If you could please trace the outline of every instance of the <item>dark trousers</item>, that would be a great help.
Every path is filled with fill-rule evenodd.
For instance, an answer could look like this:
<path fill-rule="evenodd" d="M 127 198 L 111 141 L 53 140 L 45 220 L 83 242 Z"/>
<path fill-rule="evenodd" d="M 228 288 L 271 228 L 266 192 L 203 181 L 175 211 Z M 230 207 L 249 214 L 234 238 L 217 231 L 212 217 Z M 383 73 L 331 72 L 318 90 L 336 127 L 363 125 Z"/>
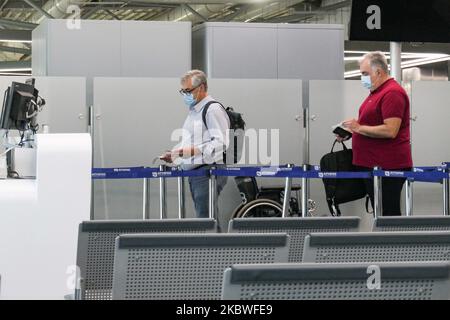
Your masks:
<path fill-rule="evenodd" d="M 382 177 L 382 216 L 401 216 L 401 195 L 402 189 L 406 179 L 402 178 L 386 178 Z M 365 188 L 370 198 L 371 203 L 373 209 L 374 205 L 374 188 L 372 179 L 364 179 Z M 369 168 L 356 166 L 356 171 L 372 171 L 374 168 Z M 396 169 L 396 171 L 410 171 L 412 168 L 405 168 L 403 169 Z"/>
<path fill-rule="evenodd" d="M 194 204 L 197 219 L 198 218 L 209 218 L 209 178 L 205 176 L 195 176 L 188 178 L 191 194 Z M 228 179 L 225 175 L 216 177 L 217 195 L 217 201 L 219 196 L 226 184 Z M 217 215 L 214 217 L 217 221 L 217 231 L 221 233 L 219 210 L 218 201 L 216 203 L 215 214 Z M 216 163 L 215 167 L 220 168 L 225 165 L 217 164 Z M 212 166 L 202 166 L 203 169 L 210 169 Z"/>

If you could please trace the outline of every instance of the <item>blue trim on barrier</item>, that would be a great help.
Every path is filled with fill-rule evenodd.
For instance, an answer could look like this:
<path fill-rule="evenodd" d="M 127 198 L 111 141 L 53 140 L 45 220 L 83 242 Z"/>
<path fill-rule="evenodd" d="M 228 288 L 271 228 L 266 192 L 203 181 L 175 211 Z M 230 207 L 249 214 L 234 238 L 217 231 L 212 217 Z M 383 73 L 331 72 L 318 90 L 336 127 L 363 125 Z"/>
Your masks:
<path fill-rule="evenodd" d="M 304 172 L 304 177 L 308 178 L 325 179 L 353 179 L 357 178 L 366 179 L 372 179 L 373 176 L 371 171 L 365 172 L 329 172 L 311 171 L 307 171 L 309 172 Z"/>
<path fill-rule="evenodd" d="M 209 170 L 205 169 L 187 170 L 179 170 L 175 168 L 172 168 L 172 170 L 152 172 L 150 177 L 148 178 L 161 178 L 161 177 L 165 178 L 186 177 L 210 176 Z"/>
<path fill-rule="evenodd" d="M 429 182 L 440 183 L 444 179 L 448 178 L 449 174 L 442 171 L 419 172 L 409 171 L 392 171 L 374 170 L 373 175 L 378 177 L 399 178 L 405 178 L 412 179 L 418 182 Z"/>
<path fill-rule="evenodd" d="M 437 171 L 442 170 L 442 167 L 434 166 L 421 166 L 417 167 L 413 167 L 412 170 L 412 171 L 416 172 L 433 171 Z"/>
<path fill-rule="evenodd" d="M 116 168 L 92 168 L 92 179 L 96 180 L 99 179 L 132 179 L 145 178 L 144 167 L 120 167 Z"/>
<path fill-rule="evenodd" d="M 323 179 L 323 178 L 336 179 L 368 178 L 372 178 L 372 172 L 322 172 L 315 170 L 303 171 L 301 167 L 285 168 L 275 168 L 266 167 L 268 168 L 254 167 L 231 167 L 229 168 L 212 170 L 212 174 L 218 176 L 248 176 L 266 178 L 308 178 L 312 179 L 314 178 Z"/>
<path fill-rule="evenodd" d="M 170 168 L 164 172 L 155 167 L 129 167 L 107 168 L 92 168 L 92 180 L 105 179 L 122 179 L 163 178 L 185 177 L 208 176 L 212 174 L 216 176 L 229 176 L 233 177 L 240 176 L 245 176 L 266 178 L 298 178 L 321 179 L 353 179 L 357 178 L 370 179 L 374 177 L 405 178 L 418 182 L 422 182 L 441 183 L 443 179 L 450 179 L 450 172 L 444 172 L 444 167 L 415 167 L 410 171 L 388 171 L 380 170 L 365 172 L 321 172 L 319 166 L 311 166 L 309 171 L 304 171 L 300 166 L 289 167 L 285 166 L 275 167 L 261 166 L 263 167 L 230 167 L 211 170 L 207 169 L 187 170 L 180 170 L 177 168 Z"/>
<path fill-rule="evenodd" d="M 278 177 L 282 178 L 291 177 L 299 177 L 298 174 L 303 173 L 302 169 L 298 167 L 293 167 L 289 168 L 284 166 L 282 167 L 233 167 L 223 168 L 211 170 L 211 174 L 218 176 L 237 176 L 244 177 L 248 176 L 265 178 L 263 177 Z"/>
<path fill-rule="evenodd" d="M 92 179 L 96 180 L 105 179 L 136 179 L 151 178 L 155 178 L 168 177 L 166 178 L 181 177 L 208 176 L 210 171 L 205 169 L 191 170 L 185 171 L 174 168 L 164 171 L 160 171 L 159 168 L 145 167 L 122 167 L 120 168 L 92 168 Z"/>

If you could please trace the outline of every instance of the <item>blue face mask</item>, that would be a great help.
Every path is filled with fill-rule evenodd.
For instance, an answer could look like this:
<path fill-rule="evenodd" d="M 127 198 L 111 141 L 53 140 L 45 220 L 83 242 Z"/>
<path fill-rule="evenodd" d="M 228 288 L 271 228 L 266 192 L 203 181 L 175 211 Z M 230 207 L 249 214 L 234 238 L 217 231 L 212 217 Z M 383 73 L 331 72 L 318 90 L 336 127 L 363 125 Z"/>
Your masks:
<path fill-rule="evenodd" d="M 363 87 L 364 87 L 369 90 L 373 87 L 372 86 L 371 80 L 369 75 L 365 76 L 361 76 L 361 80 Z"/>
<path fill-rule="evenodd" d="M 190 108 L 194 107 L 196 104 L 197 103 L 192 93 L 188 93 L 183 95 L 184 103 Z"/>

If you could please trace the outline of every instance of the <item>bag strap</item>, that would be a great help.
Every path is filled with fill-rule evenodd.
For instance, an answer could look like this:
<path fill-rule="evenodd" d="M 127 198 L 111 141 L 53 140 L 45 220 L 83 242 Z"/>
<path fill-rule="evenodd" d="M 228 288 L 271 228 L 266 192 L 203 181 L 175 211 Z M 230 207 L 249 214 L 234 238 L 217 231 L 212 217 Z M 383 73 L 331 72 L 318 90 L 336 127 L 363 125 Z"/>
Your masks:
<path fill-rule="evenodd" d="M 365 203 L 366 213 L 371 214 L 375 213 L 374 212 L 373 206 L 370 200 L 370 199 L 369 195 L 366 195 L 366 199 Z M 371 212 L 370 210 L 369 212 L 369 202 L 372 208 Z"/>
<path fill-rule="evenodd" d="M 211 104 L 216 103 L 220 105 L 226 112 L 227 110 L 220 102 L 216 101 L 210 101 L 206 103 L 206 104 L 203 108 L 202 115 L 202 119 L 204 124 L 207 130 L 208 128 L 206 121 L 206 115 L 209 108 Z"/>
<path fill-rule="evenodd" d="M 336 139 L 333 144 L 332 146 L 331 153 L 335 152 L 334 151 L 334 148 L 337 142 L 338 143 L 339 141 Z M 342 144 L 343 148 L 343 150 L 348 150 L 348 149 L 344 142 L 342 142 L 344 141 L 340 142 Z"/>
<path fill-rule="evenodd" d="M 334 197 L 330 199 L 327 199 L 327 202 L 329 209 L 330 212 L 333 217 L 337 217 L 341 216 L 341 212 L 339 206 L 340 205 L 335 204 Z"/>
<path fill-rule="evenodd" d="M 206 103 L 207 104 L 203 107 L 202 116 L 202 120 L 207 130 L 208 130 L 208 128 L 206 120 L 206 115 L 209 108 L 211 104 L 216 103 L 218 104 L 224 109 L 228 116 L 227 110 L 220 102 L 216 101 L 210 101 Z M 226 163 L 226 159 L 227 155 L 226 154 L 226 149 L 223 153 L 223 163 L 227 164 Z M 238 138 L 234 137 L 234 141 L 236 147 L 237 144 L 236 139 Z M 231 124 L 231 118 L 230 120 L 230 126 Z"/>

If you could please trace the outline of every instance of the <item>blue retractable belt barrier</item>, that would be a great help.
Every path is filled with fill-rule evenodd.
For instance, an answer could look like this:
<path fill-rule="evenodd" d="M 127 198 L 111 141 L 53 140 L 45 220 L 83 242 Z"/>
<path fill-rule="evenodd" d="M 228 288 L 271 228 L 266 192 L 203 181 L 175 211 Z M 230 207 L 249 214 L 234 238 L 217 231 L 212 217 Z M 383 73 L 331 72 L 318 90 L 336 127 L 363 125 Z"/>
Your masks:
<path fill-rule="evenodd" d="M 370 179 L 373 177 L 372 172 L 339 172 L 327 172 L 313 171 L 309 171 L 304 173 L 306 178 L 327 179 L 353 179 L 355 178 Z"/>
<path fill-rule="evenodd" d="M 413 167 L 412 170 L 412 171 L 416 172 L 433 171 L 437 171 L 442 170 L 442 167 L 434 166 L 421 166 L 417 167 Z"/>
<path fill-rule="evenodd" d="M 230 167 L 214 169 L 181 170 L 177 168 L 172 168 L 162 171 L 156 167 L 130 167 L 108 168 L 93 168 L 92 173 L 92 179 L 96 180 L 101 179 L 131 179 L 154 178 L 192 177 L 197 176 L 208 176 L 211 174 L 217 176 L 240 176 L 276 178 L 298 178 L 321 179 L 370 179 L 374 177 L 405 178 L 413 181 L 441 183 L 443 179 L 448 179 L 450 174 L 444 171 L 450 164 L 446 163 L 441 167 L 415 167 L 410 171 L 391 171 L 379 170 L 359 172 L 321 172 L 319 166 L 310 166 L 310 170 L 305 171 L 300 167 L 289 167 L 285 166 L 273 167 L 264 166 L 260 167 Z"/>
<path fill-rule="evenodd" d="M 281 178 L 292 177 L 296 177 L 304 171 L 298 167 L 293 167 L 289 168 L 285 166 L 282 167 L 229 167 L 225 168 L 215 169 L 211 171 L 212 174 L 218 176 L 235 176 L 248 177 L 246 176 L 255 177 L 277 177 Z"/>
<path fill-rule="evenodd" d="M 211 171 L 206 169 L 186 170 L 179 170 L 175 168 L 170 169 L 172 170 L 164 171 L 160 171 L 152 172 L 150 177 L 148 178 L 165 178 L 184 177 L 188 177 L 205 176 L 209 176 L 209 171 Z"/>
<path fill-rule="evenodd" d="M 121 167 L 119 168 L 93 168 L 92 173 L 92 179 L 96 180 L 101 179 L 133 179 L 154 178 L 168 177 L 166 178 L 178 177 L 203 176 L 209 176 L 209 170 L 203 169 L 194 170 L 190 170 L 186 171 L 173 168 L 170 170 L 162 171 L 158 168 L 146 167 Z"/>
<path fill-rule="evenodd" d="M 119 168 L 92 168 L 92 179 L 133 179 L 146 178 L 144 171 L 143 172 L 144 167 L 123 167 Z"/>
<path fill-rule="evenodd" d="M 443 179 L 447 179 L 449 174 L 442 171 L 423 171 L 423 172 L 412 170 L 414 171 L 392 171 L 374 170 L 373 173 L 374 176 L 382 177 L 395 178 L 407 178 L 415 181 L 422 182 L 429 182 L 440 183 Z"/>

